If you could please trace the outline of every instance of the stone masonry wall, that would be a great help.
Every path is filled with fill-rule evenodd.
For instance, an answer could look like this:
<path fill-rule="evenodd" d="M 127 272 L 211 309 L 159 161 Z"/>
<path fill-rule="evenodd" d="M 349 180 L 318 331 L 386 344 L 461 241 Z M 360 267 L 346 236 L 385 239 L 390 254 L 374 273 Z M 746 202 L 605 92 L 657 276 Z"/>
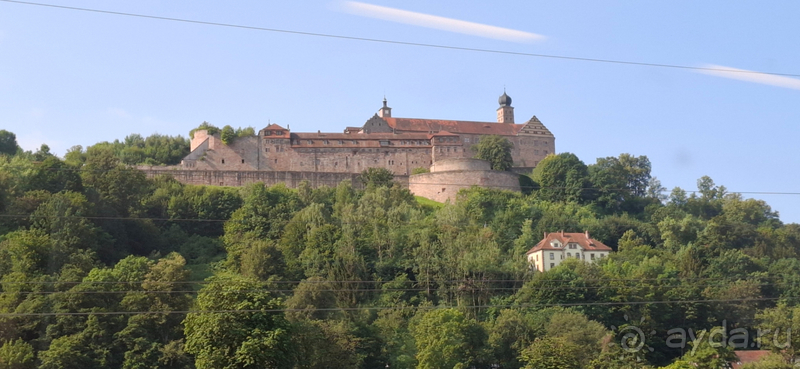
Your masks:
<path fill-rule="evenodd" d="M 262 182 L 269 186 L 284 183 L 287 187 L 294 188 L 298 186 L 300 182 L 307 180 L 313 188 L 323 186 L 336 187 L 341 181 L 349 180 L 355 188 L 361 188 L 362 186 L 357 173 L 303 172 L 281 171 L 252 171 L 190 170 L 173 169 L 158 167 L 141 166 L 137 168 L 142 170 L 149 179 L 161 175 L 168 175 L 185 184 L 225 186 L 242 186 L 252 183 Z M 404 187 L 408 187 L 408 176 L 402 176 L 396 175 L 393 180 Z"/>
<path fill-rule="evenodd" d="M 440 202 L 444 202 L 448 200 L 452 203 L 455 202 L 457 193 L 462 189 L 471 188 L 473 185 L 482 187 L 520 192 L 519 177 L 516 173 L 487 170 L 481 171 L 465 170 L 461 171 L 435 172 L 412 175 L 408 178 L 409 190 L 417 196 L 420 196 Z"/>

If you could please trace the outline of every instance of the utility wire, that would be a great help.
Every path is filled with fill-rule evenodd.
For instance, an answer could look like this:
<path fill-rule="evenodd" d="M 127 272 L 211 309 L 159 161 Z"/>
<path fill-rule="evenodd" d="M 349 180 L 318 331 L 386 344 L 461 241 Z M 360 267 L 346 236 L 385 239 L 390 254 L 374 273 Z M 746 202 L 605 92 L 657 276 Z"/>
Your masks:
<path fill-rule="evenodd" d="M 58 294 L 69 295 L 84 295 L 107 294 L 111 295 L 122 294 L 201 294 L 258 293 L 287 293 L 297 291 L 293 289 L 273 289 L 265 288 L 263 289 L 226 290 L 217 291 L 213 290 L 202 291 L 198 290 L 91 290 L 39 291 L 0 291 L 0 294 L 4 293 L 26 295 L 54 295 Z M 733 282 L 728 284 L 662 285 L 617 285 L 583 286 L 562 285 L 558 286 L 536 286 L 535 290 L 551 290 L 556 291 L 579 290 L 647 289 L 670 289 L 692 287 L 730 287 L 735 285 Z M 442 286 L 435 288 L 418 287 L 414 288 L 369 288 L 359 289 L 355 288 L 329 289 L 315 289 L 314 292 L 419 292 L 431 290 L 442 291 Z M 453 286 L 443 289 L 447 292 L 456 292 L 460 291 L 473 292 L 504 291 L 514 291 L 523 289 L 523 286 L 515 287 L 493 287 L 471 286 Z M 777 286 L 798 286 L 800 283 L 760 283 L 751 285 L 756 287 Z M 166 285 L 171 282 L 158 282 Z"/>
<path fill-rule="evenodd" d="M 727 69 L 723 68 L 699 67 L 673 64 L 641 62 L 620 60 L 531 53 L 492 49 L 464 47 L 436 44 L 402 41 L 321 33 L 271 28 L 216 22 L 133 13 L 78 7 L 33 2 L 13 0 L 0 0 L 1 2 L 60 9 L 149 19 L 215 26 L 298 35 L 338 39 L 421 47 L 474 52 L 531 57 L 589 62 L 641 66 L 690 70 L 753 74 L 766 74 L 779 76 L 800 77 L 800 74 L 738 70 Z"/>
<path fill-rule="evenodd" d="M 661 278 L 592 278 L 570 279 L 547 279 L 539 282 L 637 282 L 646 281 L 669 282 L 698 281 L 720 281 L 737 282 L 729 278 L 717 277 L 663 277 Z M 32 284 L 36 285 L 59 284 L 117 284 L 121 285 L 128 284 L 157 283 L 184 284 L 216 284 L 239 283 L 235 281 L 218 280 L 216 281 L 175 281 L 171 282 L 151 281 L 0 281 L 0 285 L 21 285 Z M 265 284 L 320 284 L 343 283 L 357 284 L 422 283 L 421 281 L 414 281 L 410 280 L 404 281 L 358 280 L 302 280 L 288 281 L 285 280 L 281 281 L 264 281 Z M 448 284 L 487 282 L 506 283 L 528 282 L 532 280 L 518 279 L 457 279 L 455 280 L 433 280 L 432 283 L 443 283 Z M 764 279 L 776 279 L 781 278 L 778 276 L 765 276 Z"/>
<path fill-rule="evenodd" d="M 629 306 L 653 304 L 686 304 L 738 302 L 763 301 L 774 301 L 786 298 L 763 298 L 726 299 L 667 300 L 647 301 L 607 302 L 548 303 L 540 304 L 495 305 L 429 306 L 356 307 L 334 308 L 316 308 L 315 311 L 349 311 L 372 310 L 432 310 L 450 308 L 465 308 L 472 309 L 495 308 L 519 308 L 542 307 L 564 307 L 587 306 Z M 298 312 L 308 311 L 308 309 L 283 309 L 252 309 L 230 310 L 183 310 L 149 311 L 71 312 L 16 313 L 6 313 L 0 314 L 0 318 L 7 317 L 50 316 L 78 316 L 101 315 L 143 315 L 166 314 L 193 314 L 216 313 L 265 313 Z"/>

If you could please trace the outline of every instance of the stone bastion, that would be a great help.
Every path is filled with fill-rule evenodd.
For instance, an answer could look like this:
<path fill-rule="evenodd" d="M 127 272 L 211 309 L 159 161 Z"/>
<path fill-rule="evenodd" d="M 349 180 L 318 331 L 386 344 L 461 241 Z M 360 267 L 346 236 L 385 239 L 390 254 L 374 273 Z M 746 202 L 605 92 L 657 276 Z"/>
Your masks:
<path fill-rule="evenodd" d="M 455 202 L 457 193 L 462 189 L 478 186 L 486 188 L 515 191 L 520 193 L 519 175 L 512 172 L 491 170 L 490 162 L 478 159 L 459 158 L 457 159 L 448 159 L 435 162 L 431 165 L 429 173 L 423 173 L 409 176 L 409 189 L 414 195 L 421 196 L 439 202 L 450 200 L 451 203 Z"/>

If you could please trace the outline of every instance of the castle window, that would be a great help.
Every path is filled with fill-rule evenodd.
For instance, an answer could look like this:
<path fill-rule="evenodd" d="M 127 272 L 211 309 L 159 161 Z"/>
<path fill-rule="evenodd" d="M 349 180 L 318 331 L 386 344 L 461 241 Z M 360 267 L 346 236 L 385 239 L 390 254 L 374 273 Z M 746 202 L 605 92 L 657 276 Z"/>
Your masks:
<path fill-rule="evenodd" d="M 550 260 L 554 260 L 554 253 L 550 253 Z"/>
<path fill-rule="evenodd" d="M 595 254 L 591 253 L 593 254 L 590 254 L 590 258 L 591 260 L 595 260 Z"/>
<path fill-rule="evenodd" d="M 470 139 L 468 138 L 464 138 L 464 142 L 467 143 L 471 142 L 470 141 Z"/>
<path fill-rule="evenodd" d="M 281 131 L 276 131 L 276 135 L 283 135 L 283 132 Z"/>
<path fill-rule="evenodd" d="M 359 143 L 355 140 L 353 140 L 352 143 L 352 144 L 356 145 L 354 144 L 358 144 Z"/>
<path fill-rule="evenodd" d="M 548 154 L 548 151 L 547 150 L 543 150 L 543 154 L 546 154 L 544 155 Z"/>
<path fill-rule="evenodd" d="M 307 140 L 307 144 L 313 144 L 313 140 Z"/>
<path fill-rule="evenodd" d="M 269 152 L 270 151 L 269 148 L 265 148 L 265 152 Z"/>
<path fill-rule="evenodd" d="M 243 160 L 242 158 L 241 163 L 244 164 L 245 162 L 244 158 Z"/>
<path fill-rule="evenodd" d="M 572 256 L 571 253 L 567 253 L 567 257 L 570 258 Z"/>
<path fill-rule="evenodd" d="M 278 161 L 278 159 L 274 159 L 274 163 L 277 163 Z"/>
<path fill-rule="evenodd" d="M 272 131 L 265 131 L 264 134 L 266 136 L 270 136 L 272 133 Z"/>
<path fill-rule="evenodd" d="M 339 140 L 338 143 L 339 144 L 341 145 L 344 144 L 343 140 Z"/>
<path fill-rule="evenodd" d="M 223 159 L 221 159 L 221 163 L 224 164 L 225 162 L 225 160 Z"/>
<path fill-rule="evenodd" d="M 329 141 L 328 140 L 324 140 L 324 144 L 327 145 L 329 144 Z"/>

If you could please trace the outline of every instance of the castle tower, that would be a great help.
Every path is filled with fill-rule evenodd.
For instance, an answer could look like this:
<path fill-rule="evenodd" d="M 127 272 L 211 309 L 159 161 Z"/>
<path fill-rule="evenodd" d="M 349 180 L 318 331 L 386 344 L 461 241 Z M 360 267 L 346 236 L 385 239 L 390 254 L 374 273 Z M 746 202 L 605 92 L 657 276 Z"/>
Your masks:
<path fill-rule="evenodd" d="M 514 123 L 514 108 L 511 106 L 512 100 L 505 92 L 501 95 L 498 101 L 500 106 L 497 110 L 497 123 Z"/>
<path fill-rule="evenodd" d="M 384 96 L 383 102 L 383 106 L 379 111 L 378 115 L 382 118 L 391 117 L 391 108 L 387 106 L 387 101 L 385 97 Z"/>

